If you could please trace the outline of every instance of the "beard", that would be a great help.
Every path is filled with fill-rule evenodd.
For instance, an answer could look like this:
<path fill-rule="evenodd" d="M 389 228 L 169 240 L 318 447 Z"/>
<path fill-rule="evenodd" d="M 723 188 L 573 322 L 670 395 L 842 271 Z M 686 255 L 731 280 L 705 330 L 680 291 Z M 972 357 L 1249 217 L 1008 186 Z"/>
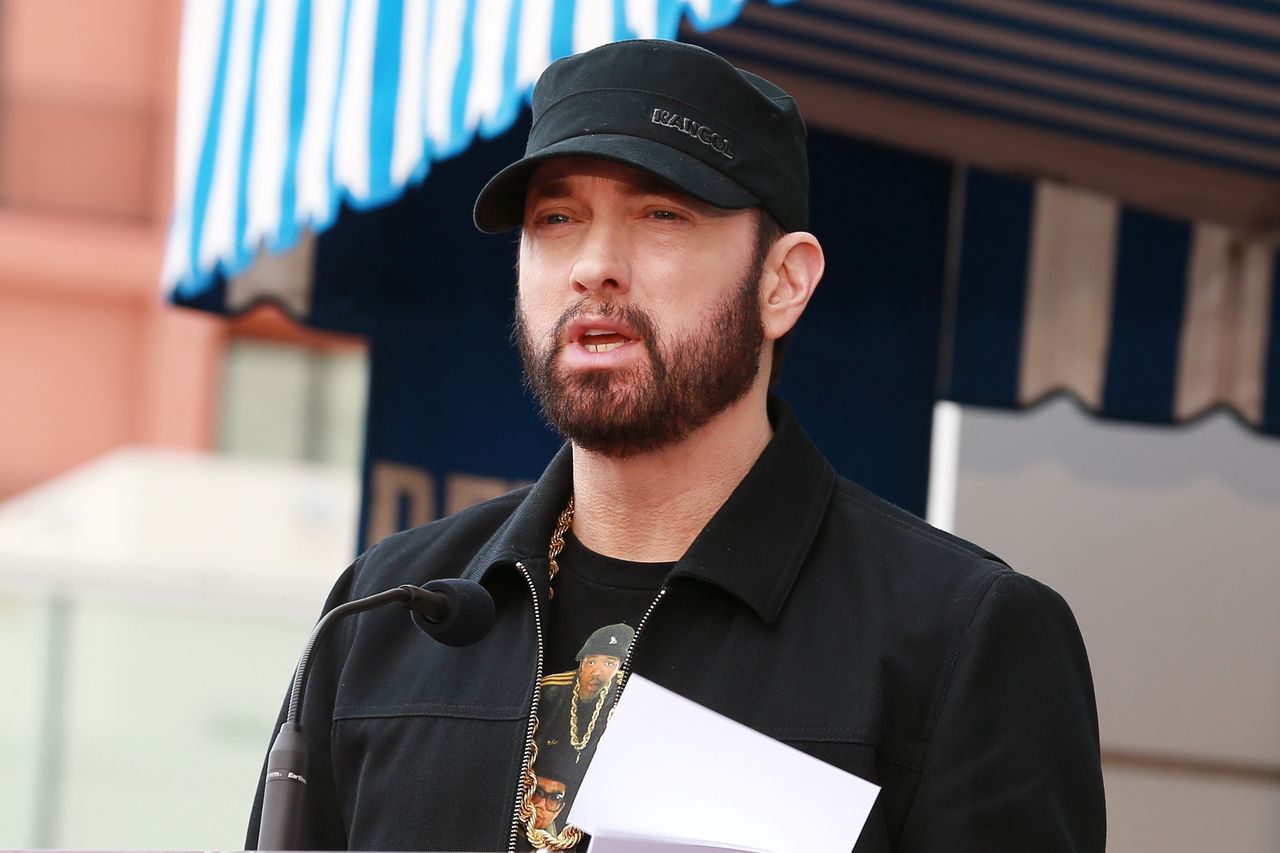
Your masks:
<path fill-rule="evenodd" d="M 764 333 L 758 289 L 764 252 L 757 244 L 754 258 L 732 292 L 714 310 L 710 319 L 694 332 L 680 339 L 660 338 L 656 321 L 643 309 L 606 300 L 595 307 L 596 315 L 620 319 L 644 341 L 648 357 L 643 363 L 622 369 L 569 371 L 559 362 L 560 337 L 565 327 L 593 305 L 590 296 L 566 310 L 544 341 L 535 342 L 518 304 L 514 332 L 524 367 L 525 383 L 537 400 L 548 423 L 578 447 L 610 457 L 627 458 L 676 445 L 746 395 L 757 377 Z"/>

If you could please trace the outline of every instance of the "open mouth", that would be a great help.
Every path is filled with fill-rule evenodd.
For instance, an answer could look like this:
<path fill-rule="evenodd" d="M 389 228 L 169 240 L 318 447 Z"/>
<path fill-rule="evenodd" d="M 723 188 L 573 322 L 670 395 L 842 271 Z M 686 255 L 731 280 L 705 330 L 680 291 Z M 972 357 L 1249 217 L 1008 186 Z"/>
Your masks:
<path fill-rule="evenodd" d="M 579 338 L 580 345 L 590 353 L 604 353 L 609 352 L 632 340 L 616 331 L 600 329 L 588 329 Z"/>

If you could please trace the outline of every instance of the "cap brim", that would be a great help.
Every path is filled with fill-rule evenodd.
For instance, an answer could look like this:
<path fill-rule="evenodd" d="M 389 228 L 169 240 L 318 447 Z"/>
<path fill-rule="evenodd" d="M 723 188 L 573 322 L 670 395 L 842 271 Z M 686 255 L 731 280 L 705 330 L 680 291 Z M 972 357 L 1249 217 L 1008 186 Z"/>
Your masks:
<path fill-rule="evenodd" d="M 716 207 L 734 209 L 757 206 L 761 202 L 756 196 L 724 174 L 693 156 L 650 139 L 622 134 L 596 134 L 569 138 L 553 144 L 504 168 L 488 182 L 477 197 L 473 213 L 474 222 L 482 232 L 494 234 L 520 226 L 523 220 L 526 189 L 532 174 L 541 163 L 553 158 L 567 156 L 588 156 L 619 162 L 652 174 L 677 189 Z"/>

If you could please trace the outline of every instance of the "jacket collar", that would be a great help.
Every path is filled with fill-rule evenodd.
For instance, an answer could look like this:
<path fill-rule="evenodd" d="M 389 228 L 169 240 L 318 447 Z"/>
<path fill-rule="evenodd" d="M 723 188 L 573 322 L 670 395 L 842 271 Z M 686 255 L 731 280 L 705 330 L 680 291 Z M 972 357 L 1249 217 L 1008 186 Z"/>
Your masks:
<path fill-rule="evenodd" d="M 676 564 L 668 578 L 690 577 L 715 585 L 749 605 L 767 624 L 776 620 L 822 522 L 835 482 L 835 472 L 802 430 L 788 406 L 777 397 L 769 397 L 769 413 L 775 434 L 749 472 Z M 523 561 L 529 564 L 540 587 L 546 584 L 545 559 L 550 536 L 572 486 L 571 447 L 567 444 L 560 449 L 543 474 L 509 518 L 469 564 L 464 576 L 482 581 L 496 565 Z"/>
<path fill-rule="evenodd" d="M 532 486 L 513 512 L 469 563 L 462 576 L 482 583 L 496 566 L 524 562 L 541 570 L 530 572 L 544 590 L 548 583 L 545 564 L 551 534 L 572 490 L 572 446 L 566 442 L 555 455 L 537 482 Z"/>

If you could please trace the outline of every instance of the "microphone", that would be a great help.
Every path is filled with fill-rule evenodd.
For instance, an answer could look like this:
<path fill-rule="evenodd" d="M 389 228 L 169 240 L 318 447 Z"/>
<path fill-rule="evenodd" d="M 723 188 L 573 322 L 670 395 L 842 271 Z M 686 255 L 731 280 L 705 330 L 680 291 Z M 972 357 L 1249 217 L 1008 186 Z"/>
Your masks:
<path fill-rule="evenodd" d="M 491 628 L 495 614 L 493 599 L 485 589 L 475 582 L 459 579 L 443 579 L 430 582 L 421 587 L 402 586 L 398 589 L 406 591 L 410 599 L 404 603 L 410 608 L 412 621 L 426 634 L 442 644 L 457 647 L 470 645 L 482 639 Z"/>
<path fill-rule="evenodd" d="M 296 850 L 305 789 L 308 755 L 299 717 L 308 669 L 315 643 L 331 625 L 347 616 L 397 601 L 410 609 L 413 621 L 420 629 L 439 642 L 456 647 L 472 644 L 483 638 L 492 627 L 495 611 L 493 599 L 485 589 L 473 581 L 456 578 L 431 581 L 421 587 L 405 585 L 337 606 L 323 616 L 312 631 L 295 670 L 286 718 L 269 750 L 257 850 Z"/>

